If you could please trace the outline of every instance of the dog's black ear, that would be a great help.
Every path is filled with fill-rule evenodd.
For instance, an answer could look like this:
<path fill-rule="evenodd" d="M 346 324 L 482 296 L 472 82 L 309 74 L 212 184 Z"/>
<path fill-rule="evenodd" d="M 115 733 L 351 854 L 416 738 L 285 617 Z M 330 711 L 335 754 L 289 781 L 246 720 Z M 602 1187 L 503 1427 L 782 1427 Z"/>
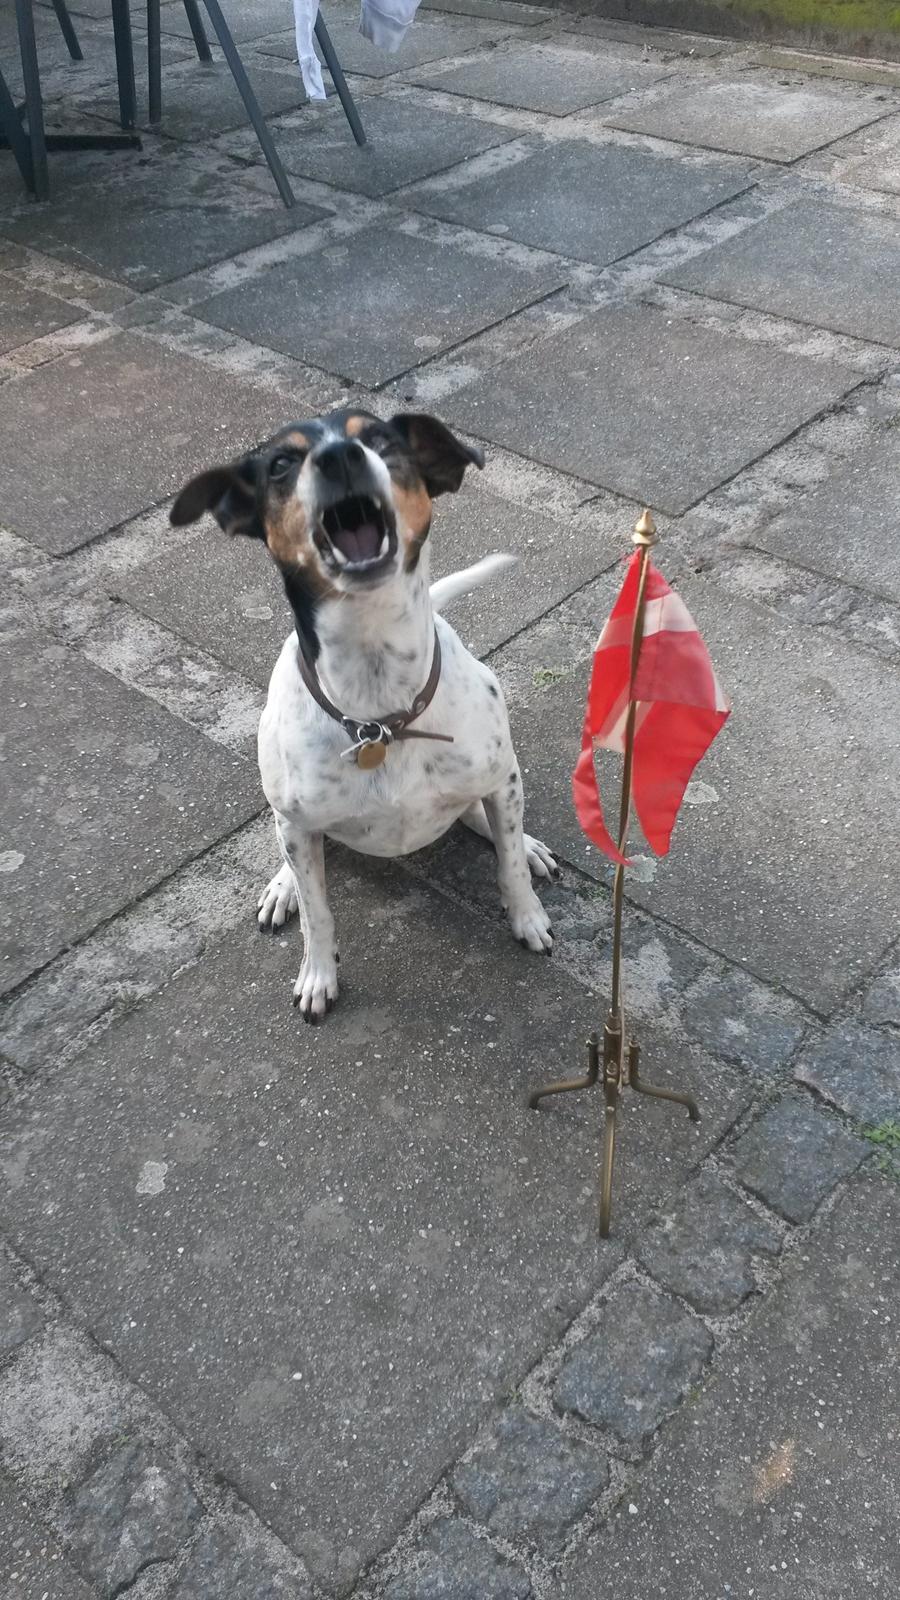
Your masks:
<path fill-rule="evenodd" d="M 192 479 L 182 488 L 170 511 L 170 522 L 175 526 L 185 526 L 198 520 L 207 511 L 211 512 L 225 532 L 264 539 L 265 531 L 259 514 L 258 497 L 258 463 L 254 457 L 248 456 L 241 461 L 207 470 Z"/>
<path fill-rule="evenodd" d="M 484 466 L 484 455 L 479 449 L 465 445 L 439 420 L 427 414 L 399 414 L 390 419 L 390 426 L 402 437 L 414 460 L 429 495 L 433 498 L 444 493 L 457 491 L 461 486 L 466 468 L 472 464 L 480 469 Z"/>

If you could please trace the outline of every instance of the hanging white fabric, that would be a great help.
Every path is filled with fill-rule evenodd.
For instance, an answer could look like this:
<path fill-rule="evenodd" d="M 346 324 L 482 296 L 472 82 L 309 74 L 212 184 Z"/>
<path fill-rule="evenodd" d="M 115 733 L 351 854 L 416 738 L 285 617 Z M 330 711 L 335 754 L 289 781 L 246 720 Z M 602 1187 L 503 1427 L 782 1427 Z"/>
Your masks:
<path fill-rule="evenodd" d="M 298 60 L 305 90 L 310 100 L 322 100 L 326 98 L 320 63 L 314 48 L 314 30 L 318 9 L 318 0 L 294 0 L 295 32 Z"/>
<path fill-rule="evenodd" d="M 366 0 L 361 0 L 360 33 L 378 47 L 391 53 L 398 49 L 416 13 L 421 0 Z M 322 100 L 326 99 L 321 67 L 314 45 L 314 29 L 319 7 L 318 0 L 293 0 L 298 60 L 305 89 L 311 100 Z"/>
<path fill-rule="evenodd" d="M 376 46 L 392 53 L 398 49 L 415 16 L 420 0 L 367 0 L 361 0 L 360 32 Z"/>

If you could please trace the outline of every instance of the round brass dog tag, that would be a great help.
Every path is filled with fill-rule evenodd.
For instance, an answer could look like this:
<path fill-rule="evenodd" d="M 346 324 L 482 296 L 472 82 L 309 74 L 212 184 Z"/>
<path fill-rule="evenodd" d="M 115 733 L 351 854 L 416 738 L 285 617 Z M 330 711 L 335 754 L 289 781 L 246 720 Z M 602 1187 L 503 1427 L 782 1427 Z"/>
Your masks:
<path fill-rule="evenodd" d="M 387 751 L 387 747 L 383 740 L 377 740 L 362 745 L 357 754 L 357 765 L 364 770 L 370 770 L 378 767 L 384 762 Z"/>

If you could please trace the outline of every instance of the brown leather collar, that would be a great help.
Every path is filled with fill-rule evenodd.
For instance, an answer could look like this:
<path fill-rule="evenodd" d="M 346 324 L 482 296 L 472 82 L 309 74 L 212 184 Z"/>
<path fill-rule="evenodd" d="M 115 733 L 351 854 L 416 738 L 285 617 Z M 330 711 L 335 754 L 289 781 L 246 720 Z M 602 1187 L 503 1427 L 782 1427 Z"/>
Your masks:
<path fill-rule="evenodd" d="M 320 707 L 344 728 L 353 742 L 342 755 L 357 754 L 363 746 L 381 743 L 388 746 L 396 740 L 417 738 L 454 743 L 453 737 L 411 728 L 410 724 L 424 712 L 432 701 L 439 682 L 441 670 L 441 651 L 438 635 L 435 629 L 432 663 L 427 681 L 408 710 L 400 710 L 375 719 L 361 721 L 345 715 L 335 706 L 323 689 L 314 664 L 306 655 L 298 642 L 298 666 L 305 685 Z"/>

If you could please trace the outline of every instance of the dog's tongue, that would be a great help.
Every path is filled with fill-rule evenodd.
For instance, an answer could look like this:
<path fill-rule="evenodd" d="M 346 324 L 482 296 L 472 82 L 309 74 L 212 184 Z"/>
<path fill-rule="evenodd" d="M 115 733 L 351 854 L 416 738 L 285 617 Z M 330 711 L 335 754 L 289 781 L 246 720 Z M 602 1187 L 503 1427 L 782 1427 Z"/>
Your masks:
<path fill-rule="evenodd" d="M 378 556 L 380 544 L 380 532 L 373 522 L 365 522 L 353 530 L 342 528 L 334 537 L 334 541 L 349 562 L 356 563 L 372 560 Z"/>

